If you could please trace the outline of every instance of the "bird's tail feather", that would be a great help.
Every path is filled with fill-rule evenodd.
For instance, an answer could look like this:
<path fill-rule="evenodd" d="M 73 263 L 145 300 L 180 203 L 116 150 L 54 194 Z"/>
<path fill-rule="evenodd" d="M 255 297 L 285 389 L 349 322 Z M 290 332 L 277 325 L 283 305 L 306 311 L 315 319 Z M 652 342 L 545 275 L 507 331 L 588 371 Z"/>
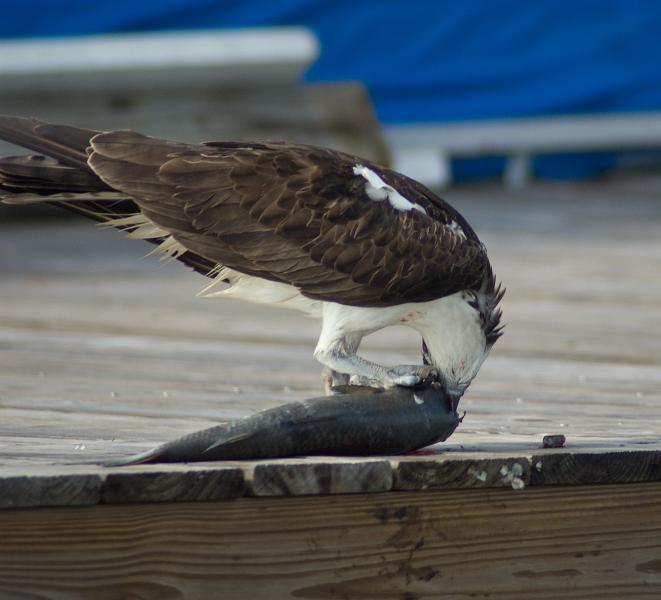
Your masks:
<path fill-rule="evenodd" d="M 87 163 L 87 151 L 91 138 L 99 132 L 92 130 L 51 124 L 32 118 L 0 115 L 0 139 L 39 153 L 39 155 L 5 157 L 0 159 L 0 195 L 9 197 L 15 203 L 19 194 L 25 194 L 33 196 L 47 196 L 66 193 L 73 194 L 106 191 L 111 191 L 93 172 Z"/>
<path fill-rule="evenodd" d="M 0 115 L 0 139 L 53 158 L 66 165 L 91 172 L 87 164 L 87 150 L 91 138 L 99 132 L 95 130 L 74 127 L 66 125 L 59 125 L 47 123 L 34 118 Z"/>
<path fill-rule="evenodd" d="M 36 155 L 0 157 L 0 202 L 10 204 L 50 203 L 101 222 L 134 214 L 138 209 L 133 202 L 124 195 L 111 189 L 96 176 L 87 163 L 87 150 L 91 138 L 99 132 L 92 130 L 51 124 L 32 118 L 0 116 L 0 139 L 16 144 L 40 153 Z"/>
<path fill-rule="evenodd" d="M 176 258 L 204 275 L 213 276 L 220 267 L 217 263 L 188 251 L 167 232 L 157 227 L 144 216 L 135 202 L 124 194 L 111 188 L 97 176 L 87 162 L 91 137 L 98 135 L 98 131 L 48 123 L 32 118 L 5 116 L 0 115 L 0 139 L 27 148 L 40 154 L 29 156 L 13 156 L 0 158 L 0 203 L 19 204 L 48 203 L 82 215 L 106 226 L 115 228 L 125 232 L 131 237 L 144 240 L 156 245 L 156 252 L 170 258 Z"/>
<path fill-rule="evenodd" d="M 99 222 L 103 222 L 135 214 L 138 209 L 134 202 L 121 193 L 110 189 L 91 172 L 64 165 L 56 160 L 40 155 L 31 156 L 14 156 L 0 158 L 0 203 L 26 205 L 24 204 L 48 203 L 82 215 Z"/>

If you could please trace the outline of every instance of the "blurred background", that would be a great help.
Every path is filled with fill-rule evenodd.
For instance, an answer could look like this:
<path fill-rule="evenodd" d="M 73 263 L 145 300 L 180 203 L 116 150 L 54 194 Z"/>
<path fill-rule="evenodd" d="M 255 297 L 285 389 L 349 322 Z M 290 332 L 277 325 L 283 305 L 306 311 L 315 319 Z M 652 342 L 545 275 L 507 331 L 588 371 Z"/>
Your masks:
<path fill-rule="evenodd" d="M 443 186 L 458 182 L 503 176 L 512 187 L 521 186 L 532 177 L 555 179 L 593 177 L 621 168 L 656 168 L 661 159 L 661 78 L 661 4 L 651 1 L 601 0 L 524 2 L 507 0 L 460 3 L 444 0 L 415 0 L 411 2 L 282 0 L 187 0 L 88 2 L 83 0 L 4 2 L 0 31 L 0 110 L 98 127 L 135 127 L 150 133 L 197 141 L 212 138 L 284 138 L 341 147 L 394 166 L 431 185 Z"/>

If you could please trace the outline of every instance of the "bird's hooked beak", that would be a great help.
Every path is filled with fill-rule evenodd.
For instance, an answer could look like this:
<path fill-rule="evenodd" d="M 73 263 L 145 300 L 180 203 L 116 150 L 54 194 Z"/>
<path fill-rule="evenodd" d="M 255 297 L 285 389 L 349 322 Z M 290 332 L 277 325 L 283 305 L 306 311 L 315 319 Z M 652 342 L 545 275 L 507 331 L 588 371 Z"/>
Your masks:
<path fill-rule="evenodd" d="M 464 389 L 460 390 L 448 390 L 448 401 L 451 408 L 453 412 L 457 412 L 458 405 L 460 400 L 464 393 Z"/>
<path fill-rule="evenodd" d="M 468 386 L 468 384 L 455 386 L 449 386 L 445 380 L 443 373 L 439 371 L 439 380 L 446 390 L 446 395 L 449 407 L 453 412 L 457 412 L 458 405 L 460 400 Z M 430 352 L 424 340 L 422 342 L 422 356 L 424 365 L 432 365 L 433 363 Z"/>
<path fill-rule="evenodd" d="M 438 375 L 436 379 L 432 382 L 432 386 L 436 388 L 437 391 L 441 393 L 443 398 L 447 401 L 448 409 L 455 413 L 457 412 L 458 405 L 464 393 L 468 386 L 467 385 L 453 386 L 449 386 L 447 382 L 443 377 L 443 374 L 439 371 L 437 371 Z"/>

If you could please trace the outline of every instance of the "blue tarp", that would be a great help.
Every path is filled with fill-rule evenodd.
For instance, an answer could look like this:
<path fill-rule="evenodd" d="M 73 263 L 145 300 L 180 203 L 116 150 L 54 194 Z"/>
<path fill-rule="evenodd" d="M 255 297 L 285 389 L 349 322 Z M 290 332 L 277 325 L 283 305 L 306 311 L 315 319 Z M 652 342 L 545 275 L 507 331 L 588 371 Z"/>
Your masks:
<path fill-rule="evenodd" d="M 0 37 L 46 36 L 126 31 L 279 25 L 304 25 L 313 29 L 321 41 L 322 55 L 305 76 L 308 81 L 362 80 L 371 93 L 379 118 L 385 123 L 425 122 L 590 112 L 661 109 L 661 2 L 648 0 L 540 0 L 533 2 L 499 0 L 413 0 L 406 2 L 391 0 L 336 1 L 304 0 L 118 0 L 111 2 L 80 0 L 25 0 L 13 2 L 3 1 Z M 571 175 L 573 170 L 583 171 L 606 166 L 611 158 L 598 156 L 589 161 L 540 160 L 537 171 Z"/>

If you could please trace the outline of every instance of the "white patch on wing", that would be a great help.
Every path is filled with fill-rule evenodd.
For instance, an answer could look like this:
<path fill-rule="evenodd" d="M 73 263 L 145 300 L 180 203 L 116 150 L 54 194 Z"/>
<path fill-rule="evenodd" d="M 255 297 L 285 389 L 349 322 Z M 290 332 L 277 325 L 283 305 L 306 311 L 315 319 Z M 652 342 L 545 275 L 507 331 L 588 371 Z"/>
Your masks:
<path fill-rule="evenodd" d="M 424 403 L 424 400 L 416 394 L 414 392 L 414 400 L 416 404 L 420 405 Z"/>
<path fill-rule="evenodd" d="M 454 232 L 458 234 L 462 238 L 466 239 L 466 236 L 463 228 L 454 220 L 449 223 L 448 222 L 448 227 Z"/>
<path fill-rule="evenodd" d="M 397 190 L 385 183 L 378 174 L 361 164 L 356 164 L 353 169 L 354 174 L 363 177 L 366 181 L 365 190 L 369 198 L 375 201 L 381 201 L 387 199 L 394 209 L 404 212 L 414 209 L 424 214 L 427 214 L 424 208 L 417 204 L 411 202 L 400 194 Z"/>

